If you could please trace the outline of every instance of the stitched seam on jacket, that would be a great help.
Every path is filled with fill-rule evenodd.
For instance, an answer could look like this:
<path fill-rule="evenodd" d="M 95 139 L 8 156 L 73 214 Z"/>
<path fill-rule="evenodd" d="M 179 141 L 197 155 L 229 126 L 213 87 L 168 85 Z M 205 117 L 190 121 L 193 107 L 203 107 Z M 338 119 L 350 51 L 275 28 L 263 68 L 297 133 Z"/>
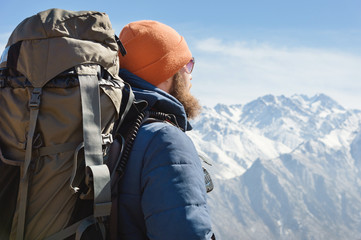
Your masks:
<path fill-rule="evenodd" d="M 148 143 L 148 144 L 145 149 L 142 158 L 142 173 L 144 168 L 144 164 L 146 157 L 147 153 L 151 145 L 158 135 L 160 135 L 162 130 L 167 129 L 165 128 L 170 127 L 178 129 L 178 128 L 170 124 L 165 123 L 161 122 L 156 122 L 154 123 L 148 123 L 151 124 L 156 124 L 156 123 L 160 124 L 164 124 L 165 125 L 160 128 L 159 128 L 151 138 Z M 148 174 L 156 169 L 157 169 L 160 167 L 176 165 L 192 165 L 192 163 L 173 163 L 169 164 L 160 166 L 157 167 L 152 169 L 145 173 L 143 174 Z M 181 132 L 184 134 L 186 133 Z"/>

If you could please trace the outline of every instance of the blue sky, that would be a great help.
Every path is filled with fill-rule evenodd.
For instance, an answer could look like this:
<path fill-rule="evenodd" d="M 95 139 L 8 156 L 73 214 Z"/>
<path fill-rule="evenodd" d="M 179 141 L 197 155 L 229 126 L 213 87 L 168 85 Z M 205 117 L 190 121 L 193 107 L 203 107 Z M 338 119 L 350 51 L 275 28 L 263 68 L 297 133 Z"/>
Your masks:
<path fill-rule="evenodd" d="M 361 108 L 361 1 L 310 0 L 296 1 L 289 0 L 259 1 L 226 0 L 220 1 L 187 0 L 179 1 L 136 0 L 128 1 L 96 1 L 90 0 L 36 1 L 14 0 L 3 3 L 0 18 L 0 52 L 4 47 L 11 32 L 21 20 L 38 12 L 50 8 L 61 8 L 71 10 L 95 10 L 105 12 L 109 15 L 115 32 L 119 33 L 124 25 L 129 22 L 144 19 L 158 20 L 171 26 L 185 37 L 196 60 L 192 83 L 192 91 L 200 100 L 203 105 L 213 106 L 217 103 L 232 104 L 244 104 L 266 94 L 291 96 L 295 94 L 304 94 L 311 96 L 320 93 L 325 93 L 347 108 Z"/>

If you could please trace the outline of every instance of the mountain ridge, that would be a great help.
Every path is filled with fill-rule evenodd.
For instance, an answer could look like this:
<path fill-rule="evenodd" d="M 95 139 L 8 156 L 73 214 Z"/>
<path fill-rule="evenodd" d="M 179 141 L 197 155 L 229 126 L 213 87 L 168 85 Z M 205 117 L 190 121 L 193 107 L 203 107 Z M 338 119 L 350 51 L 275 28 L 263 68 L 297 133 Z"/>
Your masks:
<path fill-rule="evenodd" d="M 304 95 L 294 95 L 290 97 L 266 95 L 246 104 L 229 105 L 219 104 L 212 108 L 205 108 L 199 119 L 192 122 L 194 129 L 190 134 L 197 148 L 214 161 L 210 171 L 215 181 L 215 190 L 208 195 L 212 216 L 217 216 L 214 226 L 221 239 L 352 239 L 361 238 L 361 156 L 361 110 L 346 109 L 325 94 L 319 94 L 311 97 Z"/>

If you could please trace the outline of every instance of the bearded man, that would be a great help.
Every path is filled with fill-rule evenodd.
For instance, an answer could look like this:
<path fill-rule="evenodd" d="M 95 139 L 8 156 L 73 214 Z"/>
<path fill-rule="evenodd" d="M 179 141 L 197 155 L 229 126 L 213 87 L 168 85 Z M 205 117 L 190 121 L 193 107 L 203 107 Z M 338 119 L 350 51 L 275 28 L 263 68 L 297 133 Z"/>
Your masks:
<path fill-rule="evenodd" d="M 127 52 L 125 56 L 119 54 L 120 66 L 119 76 L 126 82 L 130 84 L 137 100 L 147 100 L 148 104 L 147 109 L 175 116 L 175 120 L 170 122 L 164 121 L 152 121 L 142 125 L 135 139 L 123 177 L 118 186 L 118 221 L 117 232 L 120 239 L 215 239 L 211 227 L 211 222 L 206 201 L 206 192 L 204 176 L 200 159 L 192 141 L 184 132 L 192 129 L 187 119 L 192 119 L 199 114 L 201 107 L 196 98 L 190 94 L 193 67 L 195 62 L 184 38 L 177 33 L 173 28 L 156 21 L 145 20 L 130 23 L 123 28 L 119 37 Z"/>

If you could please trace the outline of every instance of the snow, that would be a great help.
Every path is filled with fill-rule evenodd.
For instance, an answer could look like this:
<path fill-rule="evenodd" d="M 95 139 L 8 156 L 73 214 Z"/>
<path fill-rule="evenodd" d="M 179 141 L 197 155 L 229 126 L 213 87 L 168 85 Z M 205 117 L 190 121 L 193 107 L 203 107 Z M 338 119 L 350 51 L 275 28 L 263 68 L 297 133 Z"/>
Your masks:
<path fill-rule="evenodd" d="M 212 160 L 212 166 L 208 168 L 214 180 L 215 188 L 208 196 L 212 215 L 217 217 L 212 221 L 218 239 L 355 239 L 361 238 L 361 180 L 361 166 L 361 111 L 345 109 L 329 97 L 322 93 L 312 97 L 301 95 L 294 95 L 290 97 L 267 95 L 243 105 L 217 105 L 213 108 L 205 108 L 200 117 L 191 123 L 194 128 L 189 134 L 199 151 Z"/>

